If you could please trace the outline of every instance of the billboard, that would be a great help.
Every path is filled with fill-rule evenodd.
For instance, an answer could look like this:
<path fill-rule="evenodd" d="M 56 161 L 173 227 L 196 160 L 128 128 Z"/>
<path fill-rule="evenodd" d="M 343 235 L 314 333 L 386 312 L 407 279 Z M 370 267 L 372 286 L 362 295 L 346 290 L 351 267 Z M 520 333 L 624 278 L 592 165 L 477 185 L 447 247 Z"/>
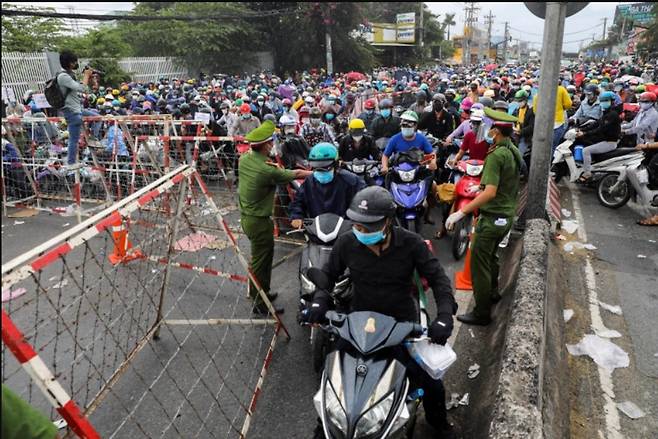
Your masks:
<path fill-rule="evenodd" d="M 366 39 L 370 44 L 377 45 L 411 45 L 415 44 L 415 26 L 416 22 L 415 13 L 409 13 L 396 14 L 396 23 L 371 23 L 361 26 L 358 33 Z"/>
<path fill-rule="evenodd" d="M 637 24 L 648 24 L 654 19 L 654 15 L 652 12 L 653 3 L 635 3 L 633 4 L 622 4 L 616 6 L 614 21 L 617 22 L 617 20 L 621 21 L 625 19 L 632 21 Z"/>

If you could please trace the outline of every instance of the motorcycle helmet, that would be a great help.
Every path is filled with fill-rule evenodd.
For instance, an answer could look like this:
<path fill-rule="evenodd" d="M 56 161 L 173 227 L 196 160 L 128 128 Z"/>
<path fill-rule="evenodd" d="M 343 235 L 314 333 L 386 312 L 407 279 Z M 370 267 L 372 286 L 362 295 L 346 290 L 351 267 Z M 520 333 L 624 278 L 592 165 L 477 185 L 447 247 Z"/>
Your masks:
<path fill-rule="evenodd" d="M 600 94 L 599 99 L 600 102 L 609 101 L 610 101 L 614 102 L 615 98 L 615 93 L 609 91 L 605 91 Z"/>
<path fill-rule="evenodd" d="M 655 103 L 657 99 L 657 97 L 655 93 L 651 92 L 642 92 L 639 98 L 639 102 L 646 102 Z"/>
<path fill-rule="evenodd" d="M 515 100 L 519 101 L 526 100 L 528 97 L 528 93 L 524 90 L 519 90 L 515 93 L 514 98 Z"/>
<path fill-rule="evenodd" d="M 500 100 L 496 101 L 495 102 L 493 107 L 494 109 L 495 110 L 507 112 L 509 107 L 509 105 L 506 101 Z"/>
<path fill-rule="evenodd" d="M 281 127 L 288 126 L 295 126 L 296 124 L 295 118 L 289 115 L 284 115 L 280 117 L 279 123 Z"/>
<path fill-rule="evenodd" d="M 492 98 L 486 96 L 479 99 L 479 103 L 481 103 L 484 107 L 493 108 L 494 106 L 494 102 Z"/>
<path fill-rule="evenodd" d="M 468 97 L 464 99 L 461 104 L 461 109 L 464 111 L 470 111 L 471 108 L 473 104 L 470 98 L 469 99 Z"/>
<path fill-rule="evenodd" d="M 331 168 L 336 164 L 338 157 L 338 150 L 333 144 L 326 142 L 320 142 L 311 149 L 309 153 L 309 165 L 313 168 Z"/>
<path fill-rule="evenodd" d="M 354 196 L 347 211 L 348 218 L 357 223 L 363 226 L 370 231 L 374 231 L 381 230 L 384 225 L 386 219 L 394 216 L 396 211 L 396 205 L 392 195 L 389 191 L 379 186 L 370 186 L 360 191 Z"/>
<path fill-rule="evenodd" d="M 374 109 L 376 105 L 374 99 L 367 99 L 364 104 L 364 108 L 367 109 Z"/>

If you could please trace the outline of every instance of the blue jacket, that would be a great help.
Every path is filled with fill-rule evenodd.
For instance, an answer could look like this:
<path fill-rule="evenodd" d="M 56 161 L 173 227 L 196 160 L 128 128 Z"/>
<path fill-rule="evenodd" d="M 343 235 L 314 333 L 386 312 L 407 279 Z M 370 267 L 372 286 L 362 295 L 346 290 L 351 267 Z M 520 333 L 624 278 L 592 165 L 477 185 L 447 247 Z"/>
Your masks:
<path fill-rule="evenodd" d="M 290 215 L 291 219 L 313 218 L 324 213 L 333 213 L 345 217 L 347 210 L 352 199 L 356 193 L 365 187 L 365 183 L 350 171 L 342 170 L 338 170 L 332 182 L 325 184 L 321 184 L 312 176 L 307 177 L 296 194 L 294 199 L 290 206 Z"/>

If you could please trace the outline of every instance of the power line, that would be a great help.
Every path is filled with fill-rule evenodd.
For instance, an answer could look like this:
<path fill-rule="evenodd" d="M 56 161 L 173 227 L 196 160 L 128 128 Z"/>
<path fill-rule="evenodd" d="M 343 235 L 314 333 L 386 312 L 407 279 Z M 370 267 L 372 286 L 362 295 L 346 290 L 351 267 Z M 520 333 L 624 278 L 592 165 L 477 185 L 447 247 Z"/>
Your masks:
<path fill-rule="evenodd" d="M 233 14 L 198 16 L 151 16 L 112 14 L 99 15 L 97 14 L 89 14 L 67 13 L 20 10 L 2 9 L 2 15 L 11 16 L 21 16 L 51 18 L 65 18 L 86 20 L 107 21 L 121 20 L 126 21 L 172 21 L 172 20 L 185 21 L 233 20 L 238 19 L 261 18 L 289 14 L 297 11 L 297 9 L 293 9 L 266 11 L 251 13 L 245 13 L 238 15 Z"/>

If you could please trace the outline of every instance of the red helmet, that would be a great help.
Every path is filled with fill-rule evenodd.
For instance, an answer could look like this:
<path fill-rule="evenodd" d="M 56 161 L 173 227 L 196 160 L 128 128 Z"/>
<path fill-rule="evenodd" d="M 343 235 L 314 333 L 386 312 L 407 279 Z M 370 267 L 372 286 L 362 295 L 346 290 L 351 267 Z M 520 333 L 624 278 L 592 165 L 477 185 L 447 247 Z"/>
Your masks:
<path fill-rule="evenodd" d="M 240 107 L 240 113 L 243 114 L 247 114 L 251 112 L 251 108 L 249 104 L 245 103 L 243 103 Z"/>
<path fill-rule="evenodd" d="M 374 109 L 376 105 L 374 99 L 367 99 L 365 102 L 364 107 L 367 109 Z"/>
<path fill-rule="evenodd" d="M 645 92 L 641 94 L 640 93 L 639 102 L 656 102 L 657 98 L 656 94 L 652 92 Z"/>
<path fill-rule="evenodd" d="M 285 98 L 284 100 L 283 98 L 282 105 L 287 105 L 291 106 L 292 104 L 291 100 L 287 98 Z"/>

